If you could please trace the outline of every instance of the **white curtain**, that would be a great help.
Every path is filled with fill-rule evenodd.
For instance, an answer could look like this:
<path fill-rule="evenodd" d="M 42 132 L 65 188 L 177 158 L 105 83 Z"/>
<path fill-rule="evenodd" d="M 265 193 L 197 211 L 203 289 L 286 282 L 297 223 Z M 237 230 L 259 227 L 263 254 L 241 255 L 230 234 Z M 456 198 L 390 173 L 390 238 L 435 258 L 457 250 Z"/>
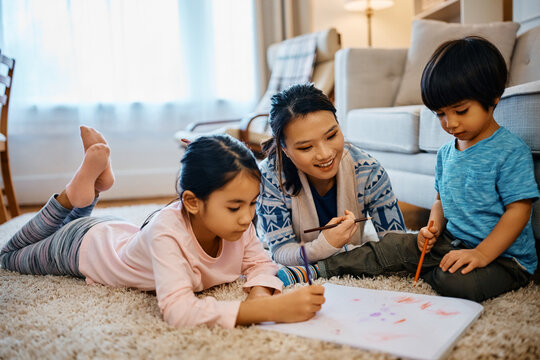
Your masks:
<path fill-rule="evenodd" d="M 104 194 L 104 198 L 121 198 L 168 195 L 173 193 L 180 151 L 173 139 L 174 132 L 185 127 L 188 122 L 236 117 L 252 110 L 261 94 L 256 78 L 257 56 L 254 0 L 0 0 L 0 46 L 2 53 L 16 59 L 10 108 L 9 128 L 10 154 L 16 190 L 21 203 L 37 203 L 46 201 L 51 192 L 57 191 L 68 181 L 80 162 L 82 154 L 78 132 L 79 124 L 97 127 L 109 139 L 117 182 L 113 189 Z"/>
<path fill-rule="evenodd" d="M 17 59 L 11 108 L 17 113 L 23 109 L 45 110 L 55 107 L 77 108 L 78 122 L 92 121 L 98 106 L 109 108 L 125 109 L 118 114 L 132 114 L 146 105 L 153 109 L 163 105 L 184 107 L 188 118 L 220 115 L 211 111 L 241 112 L 255 103 L 256 97 L 254 78 L 255 70 L 254 30 L 252 2 L 247 0 L 23 0 L 2 1 L 2 29 L 3 37 L 2 52 Z M 29 118 L 14 114 L 13 127 L 17 120 Z"/>
<path fill-rule="evenodd" d="M 253 0 L 254 5 L 255 31 L 257 38 L 255 42 L 257 46 L 256 58 L 257 68 L 257 90 L 260 95 L 265 93 L 270 75 L 266 58 L 266 50 L 271 45 L 293 37 L 308 33 L 312 31 L 311 16 L 311 0 Z"/>

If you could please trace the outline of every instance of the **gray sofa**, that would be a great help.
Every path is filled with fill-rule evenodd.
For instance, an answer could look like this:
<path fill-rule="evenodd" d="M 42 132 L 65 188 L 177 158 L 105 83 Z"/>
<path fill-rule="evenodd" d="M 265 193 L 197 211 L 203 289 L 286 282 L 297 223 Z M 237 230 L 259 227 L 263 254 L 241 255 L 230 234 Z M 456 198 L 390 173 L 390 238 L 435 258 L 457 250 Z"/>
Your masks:
<path fill-rule="evenodd" d="M 452 138 L 440 128 L 438 118 L 421 103 L 398 106 L 404 73 L 408 70 L 411 55 L 409 49 L 359 49 L 347 48 L 339 51 L 336 55 L 335 99 L 338 116 L 347 140 L 360 146 L 380 161 L 389 174 L 395 193 L 400 201 L 430 209 L 436 196 L 434 188 L 434 174 L 437 149 Z M 532 150 L 536 180 L 540 185 L 540 27 L 536 27 L 516 37 L 514 29 L 513 47 L 511 47 L 510 82 L 495 111 L 495 120 L 523 139 Z M 533 227 L 538 247 L 540 236 L 540 200 L 533 206 Z M 422 23 L 416 27 L 413 23 L 413 47 L 415 32 Z M 428 32 L 433 33 L 432 23 L 428 23 Z M 407 96 L 411 95 L 411 90 L 407 89 Z"/>

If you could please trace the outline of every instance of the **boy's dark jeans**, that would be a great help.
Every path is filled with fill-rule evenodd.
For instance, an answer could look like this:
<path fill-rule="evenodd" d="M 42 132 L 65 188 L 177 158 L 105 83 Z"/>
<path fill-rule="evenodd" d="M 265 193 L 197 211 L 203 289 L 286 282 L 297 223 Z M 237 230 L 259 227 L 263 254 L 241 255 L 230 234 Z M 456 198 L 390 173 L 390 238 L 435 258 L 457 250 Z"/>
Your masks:
<path fill-rule="evenodd" d="M 531 275 L 520 267 L 518 263 L 510 258 L 499 257 L 484 268 L 477 268 L 465 275 L 461 274 L 460 270 L 453 273 L 443 271 L 438 265 L 445 254 L 452 250 L 457 250 L 466 248 L 462 245 L 458 246 L 451 245 L 455 239 L 448 231 L 444 231 L 431 250 L 425 257 L 422 265 L 421 276 L 436 291 L 441 295 L 468 299 L 479 302 L 519 288 L 525 285 L 530 281 Z M 348 274 L 357 276 L 366 275 L 376 275 L 391 272 L 406 271 L 415 274 L 421 253 L 416 242 L 417 235 L 405 233 L 388 233 L 380 242 L 369 242 L 349 252 L 341 253 L 318 262 L 319 269 L 322 277 L 328 278 Z"/>

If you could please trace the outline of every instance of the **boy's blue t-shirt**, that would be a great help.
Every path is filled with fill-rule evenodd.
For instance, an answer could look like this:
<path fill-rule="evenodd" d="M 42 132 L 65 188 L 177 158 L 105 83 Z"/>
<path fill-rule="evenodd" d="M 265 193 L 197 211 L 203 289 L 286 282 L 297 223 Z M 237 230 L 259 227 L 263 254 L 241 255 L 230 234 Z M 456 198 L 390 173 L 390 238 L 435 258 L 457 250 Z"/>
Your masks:
<path fill-rule="evenodd" d="M 442 146 L 437 153 L 435 188 L 440 195 L 444 215 L 448 222 L 446 228 L 455 237 L 463 241 L 467 246 L 474 248 L 489 235 L 505 211 L 505 206 L 518 200 L 529 199 L 537 200 L 540 195 L 534 176 L 533 160 L 530 149 L 521 139 L 501 126 L 494 134 L 463 151 L 456 150 L 454 140 Z M 530 217 L 528 223 L 515 241 L 501 256 L 514 258 L 532 274 L 536 269 L 538 262 Z"/>

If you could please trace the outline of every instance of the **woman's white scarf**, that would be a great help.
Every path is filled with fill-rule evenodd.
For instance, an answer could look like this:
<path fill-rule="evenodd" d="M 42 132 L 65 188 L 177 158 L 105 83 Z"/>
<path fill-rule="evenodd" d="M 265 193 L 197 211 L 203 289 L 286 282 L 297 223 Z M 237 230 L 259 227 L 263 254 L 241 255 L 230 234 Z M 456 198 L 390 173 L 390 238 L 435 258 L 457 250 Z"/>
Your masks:
<path fill-rule="evenodd" d="M 318 217 L 310 187 L 306 175 L 298 169 L 298 173 L 302 186 L 302 188 L 297 196 L 292 196 L 292 225 L 296 238 L 304 242 L 310 242 L 319 237 L 320 232 L 303 233 L 305 229 L 319 227 L 319 222 Z M 348 210 L 354 213 L 355 218 L 363 217 L 364 204 L 358 201 L 357 187 L 354 162 L 349 152 L 345 150 L 340 163 L 336 178 L 337 186 L 337 216 L 344 215 L 344 211 Z M 364 222 L 361 222 L 358 230 L 353 235 L 349 243 L 353 245 L 359 245 L 363 244 L 362 238 L 364 227 Z"/>

